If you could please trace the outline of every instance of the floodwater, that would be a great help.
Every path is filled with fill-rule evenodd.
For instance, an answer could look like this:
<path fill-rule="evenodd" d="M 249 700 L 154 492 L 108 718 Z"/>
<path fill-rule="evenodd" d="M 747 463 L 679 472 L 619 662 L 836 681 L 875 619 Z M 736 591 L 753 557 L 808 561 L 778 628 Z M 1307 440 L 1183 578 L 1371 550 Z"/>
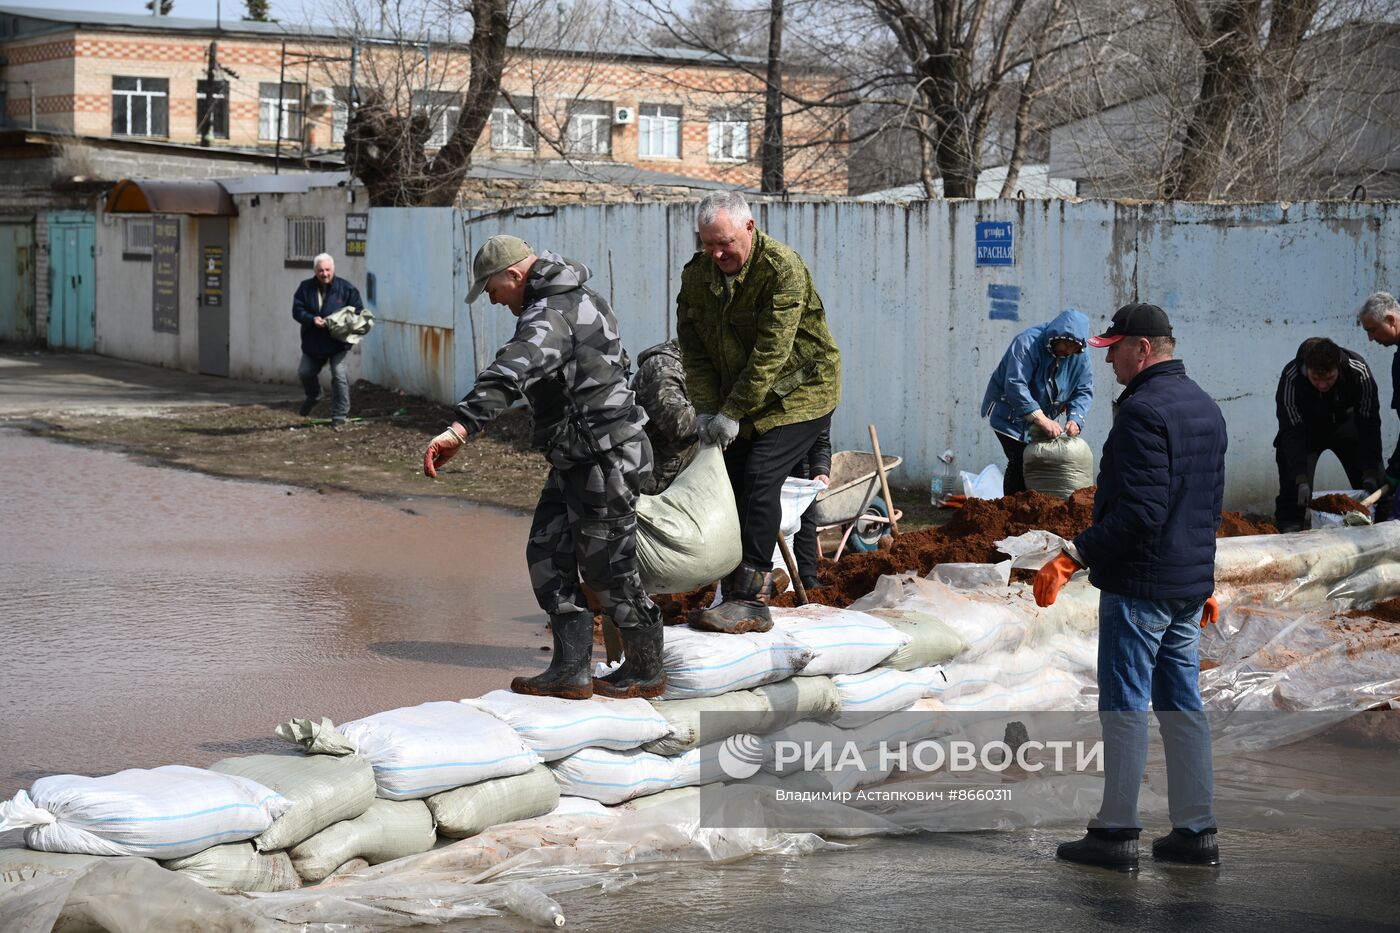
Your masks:
<path fill-rule="evenodd" d="M 522 555 L 528 519 L 494 510 L 437 500 L 384 503 L 148 466 L 116 453 L 55 443 L 0 428 L 0 560 L 4 567 L 0 606 L 0 798 L 51 772 L 96 774 L 169 763 L 204 765 L 223 757 L 285 748 L 271 730 L 287 717 L 328 717 L 338 722 L 402 705 L 478 695 L 545 664 L 547 635 L 529 589 Z M 1157 865 L 1146 859 L 1137 877 L 1057 864 L 1053 846 L 1082 832 L 1077 826 L 884 838 L 805 857 L 761 856 L 728 866 L 681 865 L 648 872 L 613 894 L 584 889 L 558 896 L 573 928 L 689 931 L 958 929 L 963 930 L 1265 929 L 1374 930 L 1399 928 L 1400 833 L 1369 831 L 1225 831 L 1221 837 L 1224 865 L 1217 871 Z M 504 917 L 451 925 L 453 929 L 526 929 Z M 0 845 L 20 844 L 12 832 L 0 835 Z"/>
<path fill-rule="evenodd" d="M 122 454 L 35 438 L 14 430 L 0 430 L 0 644 L 0 798 L 50 773 L 95 774 L 174 763 L 204 766 L 226 756 L 286 749 L 272 729 L 290 717 L 328 717 L 338 723 L 402 705 L 479 695 L 547 664 L 545 621 L 529 589 L 524 554 L 527 517 L 438 499 L 383 503 L 344 494 L 229 480 L 144 464 Z"/>

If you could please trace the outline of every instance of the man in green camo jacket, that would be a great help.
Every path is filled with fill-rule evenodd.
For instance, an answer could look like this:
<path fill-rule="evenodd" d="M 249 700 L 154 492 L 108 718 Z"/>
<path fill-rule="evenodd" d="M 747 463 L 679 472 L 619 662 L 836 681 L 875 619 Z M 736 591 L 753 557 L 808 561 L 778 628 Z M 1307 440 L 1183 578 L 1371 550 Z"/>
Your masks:
<path fill-rule="evenodd" d="M 701 442 L 722 445 L 738 508 L 741 527 L 742 561 L 723 581 L 724 602 L 691 622 L 696 628 L 731 633 L 768 630 L 772 624 L 766 605 L 758 598 L 770 565 L 781 522 L 781 491 L 784 480 L 826 429 L 840 400 L 840 353 L 826 325 L 824 308 L 805 263 L 791 248 L 756 229 L 748 204 L 738 192 L 719 192 L 703 199 L 696 214 L 702 249 L 685 265 L 677 301 L 677 333 Z"/>

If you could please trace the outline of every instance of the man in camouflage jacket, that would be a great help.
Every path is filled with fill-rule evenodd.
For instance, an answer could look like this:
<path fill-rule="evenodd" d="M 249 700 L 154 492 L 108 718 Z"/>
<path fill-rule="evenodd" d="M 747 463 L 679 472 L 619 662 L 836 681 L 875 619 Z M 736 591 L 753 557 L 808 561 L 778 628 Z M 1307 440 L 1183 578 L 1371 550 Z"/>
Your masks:
<path fill-rule="evenodd" d="M 827 327 L 823 306 L 804 261 L 792 249 L 757 230 L 747 203 L 736 191 L 708 195 L 699 205 L 697 219 L 702 248 L 685 266 L 677 301 L 677 332 L 701 441 L 722 445 L 740 516 L 743 561 L 723 582 L 724 602 L 692 622 L 698 628 L 726 632 L 767 631 L 772 625 L 766 605 L 759 598 L 780 527 L 782 482 L 829 426 L 831 413 L 840 401 L 840 353 Z"/>
<path fill-rule="evenodd" d="M 661 614 L 643 590 L 636 560 L 636 499 L 652 468 L 652 452 L 644 430 L 646 417 L 626 383 L 626 361 L 613 312 L 604 298 L 585 286 L 591 274 L 585 266 L 550 252 L 535 254 L 523 240 L 509 236 L 490 237 L 475 256 L 469 302 L 485 291 L 493 304 L 505 305 L 519 318 L 515 333 L 456 407 L 456 421 L 428 446 L 423 469 L 430 478 L 470 438 L 522 396 L 534 412 L 534 444 L 552 465 L 535 512 L 526 551 L 533 590 L 541 608 L 550 615 L 555 654 L 547 670 L 536 677 L 516 677 L 510 688 L 520 693 L 586 700 L 595 691 L 611 697 L 657 696 L 663 688 Z M 625 650 L 624 665 L 604 679 L 590 677 L 594 620 L 580 583 L 580 575 L 621 631 Z"/>
<path fill-rule="evenodd" d="M 694 457 L 697 447 L 696 415 L 687 390 L 685 373 L 678 344 L 671 340 L 644 350 L 638 357 L 638 371 L 632 382 L 637 401 L 647 414 L 646 432 L 652 446 L 655 461 L 651 475 L 643 484 L 642 494 L 653 495 L 665 491 Z"/>

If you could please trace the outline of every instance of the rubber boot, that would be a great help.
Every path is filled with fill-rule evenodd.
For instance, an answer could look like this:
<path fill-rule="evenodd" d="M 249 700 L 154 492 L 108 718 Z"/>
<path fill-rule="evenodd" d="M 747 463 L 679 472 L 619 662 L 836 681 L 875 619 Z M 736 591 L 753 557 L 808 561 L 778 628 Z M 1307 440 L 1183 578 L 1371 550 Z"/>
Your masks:
<path fill-rule="evenodd" d="M 1137 830 L 1107 830 L 1090 828 L 1082 840 L 1059 845 L 1056 854 L 1058 858 L 1075 863 L 1125 872 L 1136 872 L 1139 866 Z"/>
<path fill-rule="evenodd" d="M 552 617 L 551 623 L 554 645 L 553 658 L 545 671 L 533 677 L 515 677 L 511 684 L 511 690 L 516 693 L 538 696 L 550 696 L 567 699 L 589 699 L 593 692 L 593 681 L 590 669 L 593 644 L 593 614 L 586 611 L 572 615 Z"/>
<path fill-rule="evenodd" d="M 724 600 L 720 606 L 704 611 L 690 623 L 694 629 L 733 634 L 752 632 L 766 632 L 772 628 L 772 620 L 767 606 L 758 597 L 765 581 L 765 571 L 741 563 L 738 567 L 725 578 L 722 585 Z"/>
<path fill-rule="evenodd" d="M 1209 866 L 1219 865 L 1219 854 L 1216 829 L 1208 829 L 1198 833 L 1181 829 L 1173 829 L 1170 834 L 1158 838 L 1153 841 L 1152 850 L 1153 857 L 1158 860 L 1186 864 Z"/>
<path fill-rule="evenodd" d="M 619 629 L 624 645 L 624 660 L 616 670 L 602 678 L 594 678 L 593 689 L 599 695 L 611 698 L 639 698 L 650 699 L 660 696 L 666 685 L 662 654 L 664 637 L 659 615 L 652 623 L 638 627 Z"/>

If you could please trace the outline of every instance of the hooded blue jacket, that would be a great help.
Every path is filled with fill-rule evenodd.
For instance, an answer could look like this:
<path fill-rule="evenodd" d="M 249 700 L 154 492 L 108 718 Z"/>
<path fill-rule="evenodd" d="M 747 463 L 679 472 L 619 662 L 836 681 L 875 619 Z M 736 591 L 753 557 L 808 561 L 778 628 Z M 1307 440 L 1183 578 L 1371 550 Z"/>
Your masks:
<path fill-rule="evenodd" d="M 1082 426 L 1094 398 L 1091 366 L 1085 352 L 1059 359 L 1050 351 L 1050 343 L 1057 338 L 1072 338 L 1084 345 L 1089 334 L 1088 317 L 1076 310 L 1068 308 L 1050 322 L 1026 329 L 1014 338 L 991 377 L 981 407 L 982 415 L 989 418 L 994 430 L 1024 443 L 1030 441 L 1028 415 L 1038 410 L 1055 419 L 1063 411 L 1074 421 Z"/>
<path fill-rule="evenodd" d="M 1098 589 L 1125 597 L 1155 600 L 1196 598 L 1203 600 L 1214 592 L 1216 532 L 1221 520 L 1227 440 L 1226 425 L 1218 405 L 1187 375 L 1182 361 L 1170 359 L 1148 367 L 1131 380 L 1116 403 L 1113 426 L 1103 446 L 1091 527 L 1073 539 L 1081 562 L 1088 565 L 1090 582 Z"/>

